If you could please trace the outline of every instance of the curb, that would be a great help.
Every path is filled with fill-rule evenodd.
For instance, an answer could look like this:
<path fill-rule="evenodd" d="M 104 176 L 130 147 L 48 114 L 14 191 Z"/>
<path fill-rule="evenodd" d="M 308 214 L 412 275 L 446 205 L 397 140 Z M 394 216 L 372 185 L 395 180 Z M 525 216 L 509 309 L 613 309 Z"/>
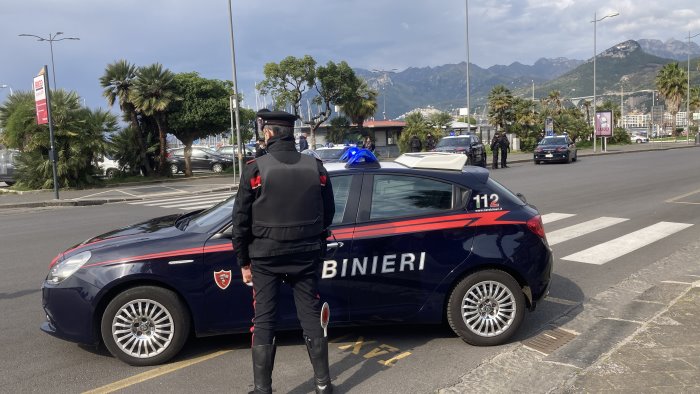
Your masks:
<path fill-rule="evenodd" d="M 26 208 L 49 207 L 72 206 L 91 206 L 130 201 L 139 201 L 148 198 L 148 196 L 144 196 L 142 197 L 130 197 L 116 198 L 94 199 L 88 199 L 82 200 L 78 199 L 68 200 L 53 200 L 32 202 L 0 204 L 0 210 L 14 208 Z M 210 189 L 195 193 L 189 193 L 191 195 L 199 195 L 222 191 L 233 191 L 237 190 L 237 186 L 233 185 L 231 186 L 224 186 Z M 158 197 L 168 197 L 188 194 L 188 193 L 176 192 L 163 194 Z"/>

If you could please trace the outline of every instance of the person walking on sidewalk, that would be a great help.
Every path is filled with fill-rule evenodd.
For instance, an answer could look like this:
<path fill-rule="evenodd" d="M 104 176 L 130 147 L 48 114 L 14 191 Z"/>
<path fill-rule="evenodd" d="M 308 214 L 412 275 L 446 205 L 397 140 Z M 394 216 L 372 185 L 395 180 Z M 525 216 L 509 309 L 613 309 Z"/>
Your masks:
<path fill-rule="evenodd" d="M 248 163 L 242 174 L 233 215 L 233 242 L 244 283 L 253 285 L 254 311 L 252 349 L 254 393 L 272 393 L 272 375 L 276 350 L 275 343 L 276 320 L 279 289 L 283 280 L 293 288 L 294 299 L 304 338 L 313 369 L 316 393 L 332 393 L 328 359 L 328 341 L 320 320 L 321 302 L 318 292 L 318 271 L 321 255 L 335 211 L 334 199 L 329 176 L 321 161 L 296 151 L 293 131 L 295 116 L 283 111 L 257 113 L 266 144 L 267 154 Z"/>
<path fill-rule="evenodd" d="M 492 169 L 498 169 L 499 151 L 499 144 L 500 140 L 499 135 L 498 133 L 495 133 L 490 143 L 490 147 L 492 152 Z"/>
<path fill-rule="evenodd" d="M 500 151 L 501 159 L 501 167 L 504 168 L 508 168 L 507 163 L 507 155 L 510 150 L 510 143 L 506 134 L 507 133 L 502 133 L 499 142 Z"/>

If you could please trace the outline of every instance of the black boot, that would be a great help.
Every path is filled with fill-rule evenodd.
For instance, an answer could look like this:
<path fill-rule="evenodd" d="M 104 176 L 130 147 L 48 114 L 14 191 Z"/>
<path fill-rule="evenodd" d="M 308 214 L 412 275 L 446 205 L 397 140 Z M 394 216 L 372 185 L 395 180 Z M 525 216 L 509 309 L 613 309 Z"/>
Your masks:
<path fill-rule="evenodd" d="M 313 338 L 305 337 L 305 341 L 310 359 L 314 372 L 314 381 L 316 394 L 329 394 L 333 392 L 329 370 L 328 351 L 328 342 L 327 338 Z"/>
<path fill-rule="evenodd" d="M 271 386 L 272 382 L 272 377 L 271 379 L 274 364 L 276 349 L 275 343 L 270 345 L 258 345 L 252 347 L 253 370 L 254 374 L 254 394 L 271 394 L 272 390 Z"/>

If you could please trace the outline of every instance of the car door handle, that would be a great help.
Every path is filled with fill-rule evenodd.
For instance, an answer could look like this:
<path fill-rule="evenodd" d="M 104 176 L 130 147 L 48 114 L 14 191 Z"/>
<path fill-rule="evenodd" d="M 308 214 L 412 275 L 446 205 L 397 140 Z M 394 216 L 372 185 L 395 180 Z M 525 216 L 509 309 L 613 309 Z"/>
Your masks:
<path fill-rule="evenodd" d="M 331 242 L 326 245 L 327 246 L 327 250 L 338 249 L 342 247 L 343 247 L 344 243 L 342 242 Z"/>

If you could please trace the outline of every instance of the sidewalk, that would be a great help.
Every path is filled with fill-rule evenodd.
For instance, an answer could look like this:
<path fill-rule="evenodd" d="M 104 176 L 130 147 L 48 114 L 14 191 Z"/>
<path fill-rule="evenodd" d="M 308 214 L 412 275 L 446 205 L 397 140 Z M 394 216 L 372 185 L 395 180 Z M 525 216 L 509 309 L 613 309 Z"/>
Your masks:
<path fill-rule="evenodd" d="M 440 394 L 473 392 L 488 393 L 665 393 L 700 393 L 700 266 L 697 259 L 700 254 L 700 241 L 696 241 L 671 255 L 636 273 L 614 286 L 579 304 L 574 305 L 565 313 L 554 320 L 534 337 L 521 340 L 462 376 L 458 383 L 435 391 Z M 537 348 L 534 344 L 545 336 L 565 338 L 555 347 Z"/>

